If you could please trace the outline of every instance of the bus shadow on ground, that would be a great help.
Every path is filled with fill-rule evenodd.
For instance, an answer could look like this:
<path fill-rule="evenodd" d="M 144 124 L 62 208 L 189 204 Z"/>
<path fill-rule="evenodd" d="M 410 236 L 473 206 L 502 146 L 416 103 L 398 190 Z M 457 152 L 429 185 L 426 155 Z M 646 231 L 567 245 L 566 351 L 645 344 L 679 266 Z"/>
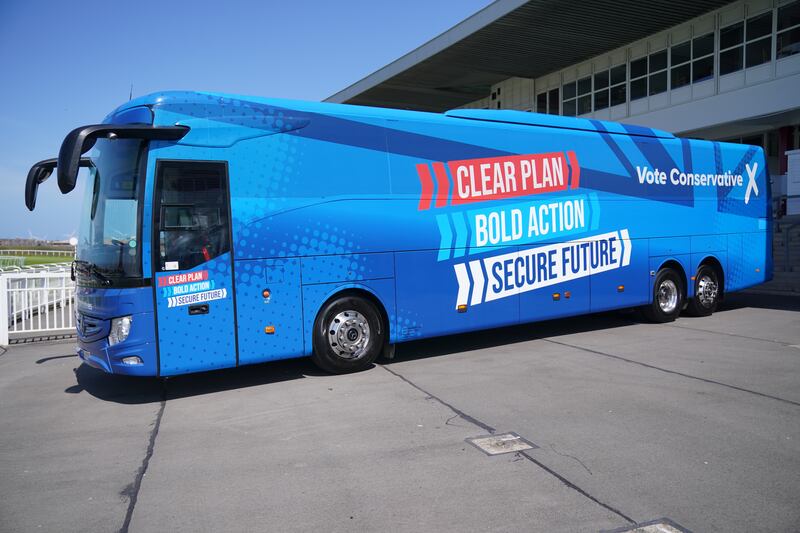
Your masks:
<path fill-rule="evenodd" d="M 278 361 L 173 377 L 166 379 L 110 375 L 84 364 L 76 369 L 77 384 L 66 389 L 65 393 L 79 393 L 84 391 L 102 400 L 125 404 L 136 404 L 160 402 L 165 399 L 175 399 L 256 386 L 309 377 L 327 375 L 315 367 L 308 357 Z M 579 316 L 407 342 L 398 345 L 395 359 L 380 362 L 387 365 L 394 363 L 509 345 L 538 339 L 631 326 L 641 322 L 639 315 L 631 310 Z M 738 293 L 727 296 L 718 313 L 745 308 L 760 308 L 793 311 L 800 311 L 800 297 L 752 293 Z"/>
<path fill-rule="evenodd" d="M 585 315 L 460 334 L 408 342 L 398 345 L 396 356 L 390 363 L 399 362 L 508 345 L 544 338 L 551 338 L 580 333 L 629 326 L 647 322 L 638 311 L 631 309 Z M 746 308 L 757 308 L 790 311 L 800 311 L 800 296 L 742 292 L 726 295 L 716 314 Z"/>
<path fill-rule="evenodd" d="M 388 364 L 425 358 L 448 355 L 454 353 L 505 346 L 539 339 L 628 326 L 638 323 L 637 314 L 632 311 L 619 311 L 572 317 L 505 327 L 408 342 L 398 345 L 395 358 Z"/>
<path fill-rule="evenodd" d="M 800 294 L 784 294 L 770 293 L 748 292 L 739 292 L 726 295 L 720 306 L 720 311 L 724 311 L 745 308 L 757 308 L 790 311 L 800 311 Z"/>
<path fill-rule="evenodd" d="M 106 374 L 102 371 L 83 364 L 75 370 L 77 384 L 66 389 L 65 393 L 79 393 L 84 391 L 101 400 L 124 404 L 144 404 L 244 388 L 315 376 L 326 375 L 314 366 L 309 358 L 301 358 L 184 375 L 167 378 L 139 377 Z"/>

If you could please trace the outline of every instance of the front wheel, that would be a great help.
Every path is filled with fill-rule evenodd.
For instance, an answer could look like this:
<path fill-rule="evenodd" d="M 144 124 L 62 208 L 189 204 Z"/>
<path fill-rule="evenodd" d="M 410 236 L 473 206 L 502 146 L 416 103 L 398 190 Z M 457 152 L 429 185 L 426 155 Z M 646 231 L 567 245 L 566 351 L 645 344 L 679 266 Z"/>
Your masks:
<path fill-rule="evenodd" d="M 317 366 L 326 371 L 333 373 L 343 373 L 354 372 L 370 368 L 384 347 L 385 332 L 379 311 L 373 303 L 365 299 L 352 296 L 345 296 L 330 301 L 318 314 L 314 326 L 312 359 Z"/>
<path fill-rule="evenodd" d="M 687 308 L 687 313 L 693 316 L 710 316 L 716 309 L 720 299 L 720 284 L 717 273 L 713 268 L 707 265 L 703 265 L 699 269 L 695 277 L 694 296 L 689 302 Z"/>
<path fill-rule="evenodd" d="M 658 323 L 664 323 L 674 321 L 680 314 L 683 304 L 684 294 L 683 285 L 680 274 L 673 269 L 668 267 L 660 270 L 656 276 L 653 288 L 653 295 L 651 304 L 642 309 L 643 313 L 648 320 Z"/>

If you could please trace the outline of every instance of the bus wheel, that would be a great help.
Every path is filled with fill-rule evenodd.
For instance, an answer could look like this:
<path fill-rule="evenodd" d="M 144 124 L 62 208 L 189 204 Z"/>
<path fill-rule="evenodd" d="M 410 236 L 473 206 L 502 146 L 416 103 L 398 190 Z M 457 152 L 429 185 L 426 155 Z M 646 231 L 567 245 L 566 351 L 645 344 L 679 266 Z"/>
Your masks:
<path fill-rule="evenodd" d="M 683 305 L 683 285 L 680 274 L 671 268 L 666 267 L 660 270 L 656 276 L 653 289 L 653 295 L 651 304 L 643 308 L 643 313 L 648 320 L 658 323 L 662 323 L 674 321 L 679 315 Z"/>
<path fill-rule="evenodd" d="M 358 371 L 370 368 L 383 349 L 385 333 L 379 311 L 372 302 L 358 297 L 346 296 L 332 300 L 321 310 L 316 319 L 314 327 L 312 360 L 319 368 L 332 373 L 345 373 Z"/>
<path fill-rule="evenodd" d="M 699 269 L 695 277 L 694 293 L 695 297 L 690 300 L 687 307 L 687 313 L 692 316 L 706 316 L 710 315 L 716 310 L 720 297 L 720 285 L 717 273 L 715 269 L 708 265 L 702 265 Z"/>

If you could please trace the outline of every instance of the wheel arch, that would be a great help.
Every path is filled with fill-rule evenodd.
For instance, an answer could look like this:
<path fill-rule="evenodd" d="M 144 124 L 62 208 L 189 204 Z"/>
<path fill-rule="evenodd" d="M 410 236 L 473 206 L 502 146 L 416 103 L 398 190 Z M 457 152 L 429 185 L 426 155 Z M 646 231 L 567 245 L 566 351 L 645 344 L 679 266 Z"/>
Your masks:
<path fill-rule="evenodd" d="M 721 262 L 715 255 L 708 255 L 699 262 L 697 268 L 697 272 L 703 266 L 709 266 L 715 270 L 717 275 L 720 286 L 720 298 L 724 297 L 725 281 L 725 272 Z"/>
<path fill-rule="evenodd" d="M 333 300 L 344 297 L 359 297 L 371 302 L 378 309 L 385 332 L 386 343 L 388 343 L 392 333 L 391 325 L 386 306 L 377 293 L 370 288 L 364 285 L 348 284 L 350 285 L 340 286 L 334 289 L 324 298 L 322 302 L 315 311 L 313 320 L 315 321 L 324 308 Z"/>
<path fill-rule="evenodd" d="M 677 272 L 681 277 L 683 282 L 682 291 L 682 295 L 685 301 L 687 297 L 689 288 L 688 289 L 688 284 L 689 280 L 686 272 L 682 264 L 676 259 L 668 259 L 661 262 L 655 273 L 665 268 L 671 268 Z"/>

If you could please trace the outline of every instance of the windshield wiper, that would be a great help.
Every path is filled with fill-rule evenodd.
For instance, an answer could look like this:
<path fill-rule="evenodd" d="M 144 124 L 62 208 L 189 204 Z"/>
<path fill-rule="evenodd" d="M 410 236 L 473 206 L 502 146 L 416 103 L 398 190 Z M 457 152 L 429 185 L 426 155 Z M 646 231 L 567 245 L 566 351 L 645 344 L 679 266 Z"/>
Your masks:
<path fill-rule="evenodd" d="M 106 286 L 112 285 L 112 280 L 101 272 L 99 268 L 94 264 L 84 260 L 79 260 L 77 259 L 73 261 L 72 268 L 72 279 L 75 280 L 75 276 L 76 266 L 80 268 L 82 273 L 85 272 L 95 277 L 102 284 Z"/>

